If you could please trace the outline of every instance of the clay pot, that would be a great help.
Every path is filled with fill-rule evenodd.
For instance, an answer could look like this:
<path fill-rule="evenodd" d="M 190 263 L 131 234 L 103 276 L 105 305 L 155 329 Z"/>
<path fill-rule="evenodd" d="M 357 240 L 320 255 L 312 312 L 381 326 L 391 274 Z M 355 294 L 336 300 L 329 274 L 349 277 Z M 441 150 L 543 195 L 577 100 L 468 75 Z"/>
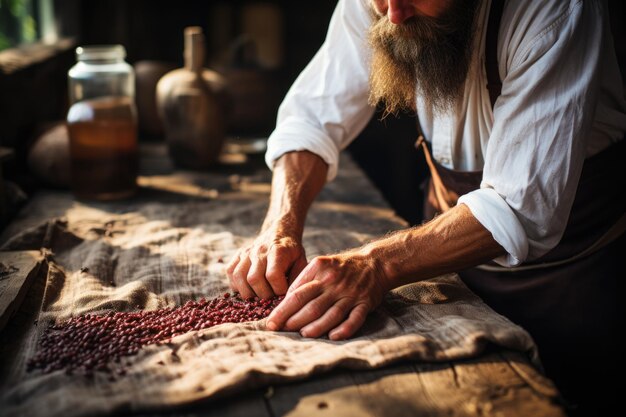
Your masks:
<path fill-rule="evenodd" d="M 227 118 L 227 92 L 226 81 L 219 73 L 203 68 L 204 58 L 204 37 L 200 27 L 190 27 L 185 30 L 185 67 L 169 72 L 160 79 L 157 85 L 157 108 L 163 124 L 170 155 L 177 166 L 193 169 L 202 169 L 213 165 L 217 160 L 222 148 L 228 123 Z"/>

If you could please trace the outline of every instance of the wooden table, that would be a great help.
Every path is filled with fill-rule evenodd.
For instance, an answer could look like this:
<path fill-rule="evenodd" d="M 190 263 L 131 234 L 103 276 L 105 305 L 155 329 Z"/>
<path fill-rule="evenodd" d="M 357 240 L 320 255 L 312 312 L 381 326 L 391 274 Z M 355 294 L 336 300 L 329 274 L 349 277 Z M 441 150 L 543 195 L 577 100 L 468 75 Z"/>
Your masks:
<path fill-rule="evenodd" d="M 492 349 L 480 357 L 469 360 L 440 363 L 405 362 L 384 368 L 366 371 L 335 370 L 301 382 L 274 386 L 234 396 L 202 402 L 171 412 L 137 415 L 190 416 L 398 416 L 420 415 L 441 416 L 563 416 L 566 412 L 558 402 L 558 394 L 551 381 L 542 376 L 521 353 Z M 205 198 L 235 198 L 242 193 L 257 193 L 267 198 L 271 175 L 263 163 L 261 154 L 228 153 L 220 166 L 207 173 L 180 172 L 173 169 L 162 145 L 143 146 L 142 170 L 140 199 L 174 202 L 182 194 Z M 319 203 L 346 204 L 377 210 L 390 210 L 384 200 L 354 163 L 344 154 L 341 167 L 343 179 L 328 185 L 318 199 Z M 43 211 L 22 212 L 4 231 L 0 237 L 0 244 L 20 230 L 61 214 L 74 201 L 69 193 L 60 191 L 43 191 L 35 198 L 45 198 L 50 202 Z M 41 297 L 41 288 L 34 287 L 28 294 L 20 310 L 1 335 L 2 342 L 7 343 L 20 334 L 20 326 L 25 326 L 32 318 L 33 308 L 39 304 L 32 298 Z M 205 187 L 208 182 L 218 185 L 214 189 Z"/>

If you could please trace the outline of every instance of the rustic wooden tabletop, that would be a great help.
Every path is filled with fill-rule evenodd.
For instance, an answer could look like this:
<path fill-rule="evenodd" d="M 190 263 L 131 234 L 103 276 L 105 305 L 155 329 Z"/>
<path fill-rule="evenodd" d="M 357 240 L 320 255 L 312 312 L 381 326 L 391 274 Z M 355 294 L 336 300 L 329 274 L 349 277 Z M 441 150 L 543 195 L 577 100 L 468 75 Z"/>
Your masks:
<path fill-rule="evenodd" d="M 270 386 L 230 396 L 198 402 L 182 408 L 137 414 L 143 416 L 343 416 L 400 416 L 419 415 L 442 416 L 562 416 L 566 414 L 554 385 L 531 365 L 527 357 L 520 353 L 494 348 L 473 359 L 439 363 L 405 362 L 374 370 L 362 371 L 339 369 L 313 376 L 303 381 Z M 205 194 L 209 198 L 215 198 L 220 192 L 219 182 L 229 190 L 229 198 L 237 198 L 237 193 L 268 193 L 270 176 L 260 153 L 245 154 L 234 152 L 226 155 L 221 166 L 209 173 L 219 185 L 214 189 L 203 188 L 201 174 L 174 171 L 167 159 L 164 145 L 143 146 L 141 198 L 167 200 L 175 193 L 193 195 Z M 390 210 L 380 194 L 368 181 L 363 172 L 344 154 L 341 167 L 342 174 L 337 182 L 328 185 L 318 201 L 323 204 L 352 204 L 358 210 L 359 205 L 367 204 L 368 209 Z M 43 191 L 33 197 L 46 200 L 45 210 L 24 210 L 5 229 L 0 237 L 0 245 L 21 230 L 62 214 L 73 202 L 71 195 L 63 191 Z M 20 327 L 32 322 L 33 309 L 39 304 L 30 298 L 41 296 L 42 290 L 33 288 L 19 308 L 14 306 L 12 310 L 18 310 L 0 336 L 1 344 L 12 344 L 22 333 Z M 22 267 L 14 282 L 28 282 L 27 276 L 38 263 L 33 262 L 30 268 Z M 10 268 L 9 253 L 0 254 L 6 267 Z M 356 182 L 369 185 L 355 187 Z"/>

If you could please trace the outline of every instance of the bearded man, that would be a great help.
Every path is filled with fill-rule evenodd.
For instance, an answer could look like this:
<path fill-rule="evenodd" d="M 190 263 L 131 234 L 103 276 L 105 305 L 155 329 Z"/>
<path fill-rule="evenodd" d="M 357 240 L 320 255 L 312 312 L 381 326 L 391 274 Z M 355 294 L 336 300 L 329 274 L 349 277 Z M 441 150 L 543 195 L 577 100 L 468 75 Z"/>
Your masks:
<path fill-rule="evenodd" d="M 339 0 L 324 45 L 291 87 L 280 108 L 277 126 L 269 140 L 266 161 L 274 172 L 269 210 L 258 238 L 236 254 L 227 269 L 232 288 L 245 297 L 288 294 L 283 302 L 268 318 L 267 329 L 297 331 L 307 338 L 327 335 L 332 341 L 352 337 L 389 289 L 449 272 L 458 272 L 466 284 L 496 310 L 526 328 L 535 339 L 547 372 L 567 396 L 588 415 L 602 406 L 592 402 L 591 386 L 606 388 L 606 375 L 620 368 L 622 357 L 617 340 L 623 326 L 624 308 L 619 299 L 623 274 L 625 196 L 624 137 L 626 130 L 626 103 L 607 18 L 607 6 L 603 1 L 451 0 Z M 427 203 L 430 220 L 419 227 L 403 230 L 355 249 L 307 260 L 301 241 L 307 211 L 323 185 L 337 174 L 338 155 L 364 127 L 381 101 L 387 113 L 415 112 L 420 126 L 419 145 L 424 151 L 431 173 Z"/>

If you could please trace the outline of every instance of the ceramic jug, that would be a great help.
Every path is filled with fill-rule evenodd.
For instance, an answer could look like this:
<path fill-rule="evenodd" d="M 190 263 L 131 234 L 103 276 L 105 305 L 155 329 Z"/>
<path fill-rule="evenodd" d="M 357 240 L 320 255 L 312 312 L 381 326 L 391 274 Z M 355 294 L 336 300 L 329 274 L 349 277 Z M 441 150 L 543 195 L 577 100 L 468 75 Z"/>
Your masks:
<path fill-rule="evenodd" d="M 173 70 L 162 77 L 157 84 L 157 107 L 161 118 L 170 155 L 176 165 L 184 168 L 197 169 L 207 168 L 217 162 L 224 142 L 227 125 L 227 96 L 225 79 L 217 72 L 204 68 L 205 45 L 204 36 L 200 27 L 189 27 L 185 29 L 184 68 Z"/>

